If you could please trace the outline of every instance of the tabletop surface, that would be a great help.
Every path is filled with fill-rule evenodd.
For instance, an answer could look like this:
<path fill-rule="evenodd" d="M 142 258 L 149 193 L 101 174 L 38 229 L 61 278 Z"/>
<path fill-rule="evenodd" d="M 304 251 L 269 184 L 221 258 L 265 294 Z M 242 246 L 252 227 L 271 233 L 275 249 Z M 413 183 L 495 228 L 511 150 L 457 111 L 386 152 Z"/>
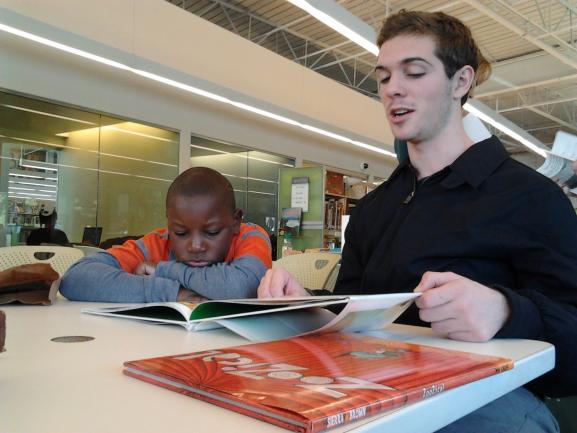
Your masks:
<path fill-rule="evenodd" d="M 101 433 L 110 432 L 167 432 L 188 431 L 217 432 L 229 431 L 284 432 L 288 430 L 125 376 L 122 372 L 124 361 L 212 349 L 251 343 L 225 329 L 189 333 L 183 327 L 172 325 L 155 325 L 129 320 L 80 314 L 81 307 L 111 305 L 70 302 L 59 298 L 51 307 L 12 305 L 1 307 L 7 318 L 6 352 L 0 353 L 0 432 L 18 433 L 69 432 Z M 336 433 L 353 430 L 360 432 L 373 431 L 415 432 L 422 433 L 432 432 L 546 372 L 554 366 L 554 347 L 546 343 L 529 340 L 494 340 L 487 343 L 458 342 L 434 336 L 430 329 L 399 325 L 394 325 L 373 335 L 451 349 L 511 358 L 515 361 L 515 369 L 446 392 L 403 408 L 331 430 Z M 51 341 L 54 337 L 83 336 L 94 337 L 91 341 L 68 343 Z"/>

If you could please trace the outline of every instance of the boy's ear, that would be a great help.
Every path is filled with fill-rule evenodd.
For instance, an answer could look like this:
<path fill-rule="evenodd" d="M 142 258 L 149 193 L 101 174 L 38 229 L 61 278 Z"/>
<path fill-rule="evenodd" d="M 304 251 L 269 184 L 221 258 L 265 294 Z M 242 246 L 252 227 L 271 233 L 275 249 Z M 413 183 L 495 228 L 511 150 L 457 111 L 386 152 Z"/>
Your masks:
<path fill-rule="evenodd" d="M 240 231 L 240 225 L 242 221 L 243 215 L 243 210 L 236 208 L 233 213 L 234 227 L 233 232 L 234 230 L 234 234 L 238 234 Z"/>

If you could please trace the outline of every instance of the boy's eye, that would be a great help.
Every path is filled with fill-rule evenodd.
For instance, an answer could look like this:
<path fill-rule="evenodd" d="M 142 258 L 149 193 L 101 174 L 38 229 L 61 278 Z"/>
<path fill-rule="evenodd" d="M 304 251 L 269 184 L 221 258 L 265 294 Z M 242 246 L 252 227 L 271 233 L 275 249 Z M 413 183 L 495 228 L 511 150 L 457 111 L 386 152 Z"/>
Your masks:
<path fill-rule="evenodd" d="M 213 231 L 208 231 L 205 233 L 209 236 L 217 236 L 220 232 L 220 230 L 211 230 Z"/>
<path fill-rule="evenodd" d="M 419 78 L 425 75 L 425 73 L 423 72 L 415 72 L 411 73 L 407 73 L 408 76 L 412 78 Z"/>
<path fill-rule="evenodd" d="M 179 237 L 183 237 L 187 235 L 187 232 L 185 232 L 175 231 L 174 234 Z"/>

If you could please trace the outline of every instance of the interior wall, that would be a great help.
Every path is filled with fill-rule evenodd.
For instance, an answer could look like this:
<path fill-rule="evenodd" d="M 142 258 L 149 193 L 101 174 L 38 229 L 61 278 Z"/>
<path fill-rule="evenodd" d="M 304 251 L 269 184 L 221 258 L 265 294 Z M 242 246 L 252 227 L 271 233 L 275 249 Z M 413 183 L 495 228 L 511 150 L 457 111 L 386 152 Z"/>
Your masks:
<path fill-rule="evenodd" d="M 234 98 L 242 97 L 260 107 L 391 150 L 392 138 L 379 103 L 283 58 L 161 0 L 104 0 L 97 2 L 76 2 L 71 0 L 23 1 L 0 0 L 0 18 L 2 22 L 109 57 L 188 83 L 203 85 Z M 155 124 L 181 131 L 181 137 L 192 133 L 300 159 L 306 159 L 337 167 L 358 171 L 361 162 L 371 162 L 367 173 L 386 178 L 396 164 L 395 160 L 222 104 L 116 69 L 4 33 L 0 39 L 0 56 L 6 69 L 0 75 L 0 87 L 6 89 Z M 181 171 L 189 163 L 181 159 Z M 181 157 L 187 151 L 181 148 Z M 181 139 L 182 146 L 188 145 Z"/>

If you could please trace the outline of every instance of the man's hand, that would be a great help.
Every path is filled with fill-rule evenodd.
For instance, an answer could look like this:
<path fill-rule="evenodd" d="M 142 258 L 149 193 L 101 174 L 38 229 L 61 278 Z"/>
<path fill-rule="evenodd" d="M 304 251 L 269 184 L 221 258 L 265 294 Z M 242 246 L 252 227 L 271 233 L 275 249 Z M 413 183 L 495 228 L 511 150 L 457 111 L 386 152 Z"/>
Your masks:
<path fill-rule="evenodd" d="M 281 267 L 277 267 L 273 269 L 269 269 L 261 280 L 258 290 L 258 298 L 274 298 L 288 296 L 308 296 L 309 294 L 296 280 L 288 271 Z"/>
<path fill-rule="evenodd" d="M 203 302 L 209 300 L 199 295 L 193 291 L 181 287 L 178 292 L 177 299 L 177 301 L 186 302 L 198 303 Z"/>
<path fill-rule="evenodd" d="M 156 264 L 149 262 L 144 261 L 140 263 L 139 263 L 135 269 L 134 274 L 139 275 L 144 275 L 153 276 L 155 273 L 156 268 Z"/>
<path fill-rule="evenodd" d="M 475 342 L 480 342 L 489 340 L 500 330 L 508 318 L 510 313 L 508 302 L 504 295 L 498 291 L 482 285 L 465 277 L 449 272 L 426 272 L 414 292 L 424 292 L 416 301 L 416 305 L 420 310 L 419 315 L 422 321 L 431 322 L 431 328 L 437 333 L 445 335 L 451 339 Z"/>

